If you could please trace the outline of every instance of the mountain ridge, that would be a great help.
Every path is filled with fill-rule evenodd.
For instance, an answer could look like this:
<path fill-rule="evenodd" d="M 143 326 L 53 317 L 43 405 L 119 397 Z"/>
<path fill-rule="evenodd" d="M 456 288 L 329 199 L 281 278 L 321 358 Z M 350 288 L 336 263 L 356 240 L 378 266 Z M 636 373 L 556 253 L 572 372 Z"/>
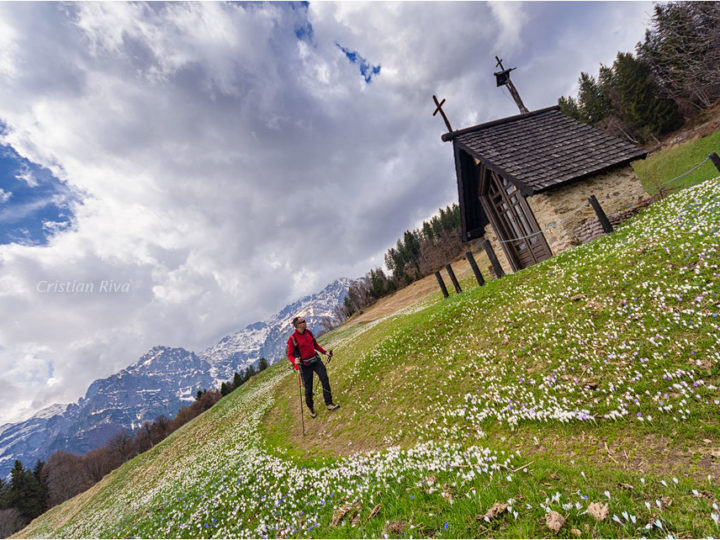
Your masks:
<path fill-rule="evenodd" d="M 314 330 L 318 329 L 323 317 L 333 317 L 333 309 L 342 302 L 353 279 L 341 278 L 329 284 L 318 293 L 307 295 L 291 303 L 264 321 L 256 321 L 229 335 L 198 353 L 179 347 L 155 345 L 132 364 L 107 377 L 94 380 L 77 402 L 52 404 L 39 410 L 28 420 L 0 425 L 0 478 L 7 477 L 16 459 L 20 459 L 26 467 L 32 467 L 37 459 L 46 460 L 56 449 L 81 454 L 105 444 L 110 437 L 123 430 L 132 431 L 146 421 L 151 421 L 161 415 L 173 417 L 183 405 L 191 403 L 198 389 L 218 388 L 222 382 L 231 379 L 235 372 L 257 364 L 262 356 L 272 363 L 284 354 L 284 342 L 291 329 L 290 315 L 295 314 L 305 316 Z"/>

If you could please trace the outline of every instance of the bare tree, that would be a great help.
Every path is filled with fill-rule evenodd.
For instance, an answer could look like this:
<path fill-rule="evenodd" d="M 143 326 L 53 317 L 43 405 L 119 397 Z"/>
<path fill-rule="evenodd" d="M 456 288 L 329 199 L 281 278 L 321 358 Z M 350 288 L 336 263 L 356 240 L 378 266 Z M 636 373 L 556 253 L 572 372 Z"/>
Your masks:
<path fill-rule="evenodd" d="M 136 454 L 133 444 L 133 438 L 127 431 L 123 430 L 123 431 L 113 436 L 108 442 L 106 446 L 114 453 L 113 460 L 122 463 L 134 457 Z"/>
<path fill-rule="evenodd" d="M 0 510 L 0 538 L 7 538 L 25 527 L 26 523 L 20 512 L 17 508 L 6 509 Z"/>
<path fill-rule="evenodd" d="M 114 460 L 112 450 L 107 446 L 88 451 L 83 457 L 83 463 L 88 474 L 94 483 L 98 482 L 107 474 L 122 463 Z"/>
<path fill-rule="evenodd" d="M 175 417 L 172 422 L 173 430 L 175 430 L 179 428 L 191 420 L 195 416 L 193 412 L 189 406 L 185 405 L 186 406 L 182 406 Z"/>
<path fill-rule="evenodd" d="M 150 428 L 150 437 L 153 445 L 157 444 L 163 440 L 172 431 L 170 430 L 171 424 L 170 420 L 165 415 L 161 415 L 153 422 Z"/>
<path fill-rule="evenodd" d="M 333 310 L 333 316 L 325 316 L 320 318 L 320 324 L 321 330 L 317 334 L 317 338 L 324 334 L 341 325 L 342 321 L 337 315 L 337 311 Z"/>
<path fill-rule="evenodd" d="M 64 451 L 56 451 L 49 459 L 43 468 L 43 474 L 47 477 L 48 500 L 48 506 L 52 507 L 86 490 L 94 484 L 83 462 L 83 458 Z"/>
<path fill-rule="evenodd" d="M 153 444 L 150 434 L 151 427 L 151 423 L 149 421 L 145 421 L 137 431 L 134 438 L 134 444 L 136 449 L 138 453 L 142 453 L 152 448 Z"/>
<path fill-rule="evenodd" d="M 720 2 L 671 2 L 666 4 L 656 4 L 651 29 L 647 32 L 645 41 L 638 46 L 638 54 L 649 63 L 658 83 L 677 104 L 686 116 L 694 110 L 707 108 L 720 97 Z"/>
<path fill-rule="evenodd" d="M 444 265 L 449 263 L 460 255 L 465 247 L 461 241 L 460 234 L 458 229 L 440 231 L 433 239 L 425 238 L 421 241 L 420 246 L 419 264 L 421 276 L 426 276 L 440 270 Z"/>

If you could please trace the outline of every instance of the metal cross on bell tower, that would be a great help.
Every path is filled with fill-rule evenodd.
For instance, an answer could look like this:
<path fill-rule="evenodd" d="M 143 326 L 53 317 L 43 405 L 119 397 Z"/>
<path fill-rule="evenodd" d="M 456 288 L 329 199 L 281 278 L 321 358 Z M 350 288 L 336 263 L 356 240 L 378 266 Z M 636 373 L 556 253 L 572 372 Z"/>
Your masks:
<path fill-rule="evenodd" d="M 529 110 L 527 109 L 522 101 L 518 92 L 510 78 L 510 72 L 516 68 L 505 69 L 502 64 L 502 60 L 495 55 L 497 62 L 496 66 L 500 68 L 501 71 L 495 73 L 497 86 L 507 86 L 508 89 L 520 111 L 522 115 L 529 113 Z"/>

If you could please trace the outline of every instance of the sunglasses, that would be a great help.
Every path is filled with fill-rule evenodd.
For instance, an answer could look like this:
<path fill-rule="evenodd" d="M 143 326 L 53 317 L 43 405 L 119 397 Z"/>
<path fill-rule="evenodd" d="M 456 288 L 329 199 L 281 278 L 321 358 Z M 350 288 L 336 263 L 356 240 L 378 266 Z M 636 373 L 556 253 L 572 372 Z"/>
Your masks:
<path fill-rule="evenodd" d="M 297 321 L 298 326 L 300 324 L 306 323 L 306 321 L 304 320 L 301 320 Z"/>

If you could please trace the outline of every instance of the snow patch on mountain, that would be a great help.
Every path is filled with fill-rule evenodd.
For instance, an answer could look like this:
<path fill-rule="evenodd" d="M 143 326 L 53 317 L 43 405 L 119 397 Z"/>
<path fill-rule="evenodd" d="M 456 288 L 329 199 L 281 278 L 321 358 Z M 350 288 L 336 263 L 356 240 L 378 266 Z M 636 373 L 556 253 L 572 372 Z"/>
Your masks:
<path fill-rule="evenodd" d="M 272 363 L 284 357 L 287 339 L 293 330 L 291 321 L 294 316 L 303 316 L 311 329 L 317 334 L 325 317 L 334 318 L 335 308 L 343 302 L 352 280 L 344 278 L 331 283 L 320 292 L 293 302 L 265 321 L 259 321 L 223 338 L 216 344 L 197 354 L 182 348 L 155 346 L 133 364 L 106 378 L 93 381 L 77 403 L 52 405 L 39 411 L 27 421 L 0 425 L 0 478 L 7 478 L 16 458 L 20 459 L 26 467 L 33 467 L 37 459 L 45 461 L 58 449 L 81 454 L 105 444 L 110 437 L 123 430 L 134 430 L 146 421 L 151 421 L 161 415 L 175 416 L 180 407 L 193 401 L 198 389 L 220 388 L 220 384 L 252 365 L 257 365 L 262 356 Z"/>

